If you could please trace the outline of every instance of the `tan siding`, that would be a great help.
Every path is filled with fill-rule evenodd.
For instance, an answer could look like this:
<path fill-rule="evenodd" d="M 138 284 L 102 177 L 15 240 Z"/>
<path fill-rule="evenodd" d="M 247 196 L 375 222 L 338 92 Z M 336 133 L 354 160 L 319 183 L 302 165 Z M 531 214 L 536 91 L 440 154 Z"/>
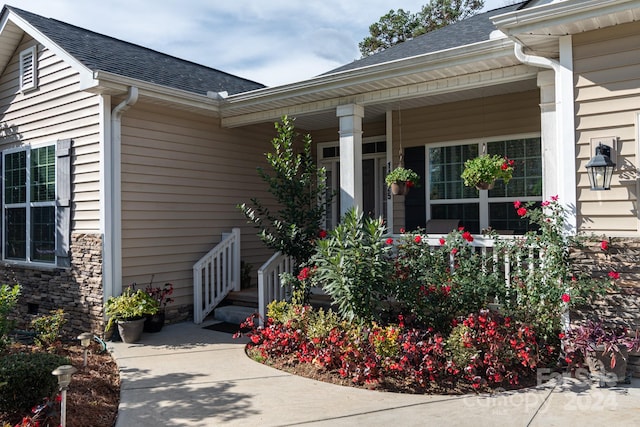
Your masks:
<path fill-rule="evenodd" d="M 633 23 L 581 34 L 574 37 L 574 60 L 576 105 L 577 155 L 579 164 L 578 175 L 578 221 L 582 229 L 589 232 L 626 235 L 638 232 L 637 191 L 636 167 L 638 162 L 636 116 L 640 108 L 640 23 Z M 591 138 L 618 137 L 617 170 L 612 181 L 612 190 L 607 192 L 590 192 L 585 166 L 593 154 L 590 144 Z"/>
<path fill-rule="evenodd" d="M 155 283 L 173 282 L 176 288 L 176 304 L 188 304 L 192 303 L 192 265 L 217 244 L 223 232 L 228 232 L 234 227 L 242 227 L 242 260 L 253 265 L 254 281 L 258 269 L 271 253 L 257 238 L 256 229 L 247 224 L 237 205 L 249 201 L 253 196 L 266 202 L 272 199 L 256 170 L 258 166 L 267 167 L 264 153 L 271 150 L 270 140 L 276 135 L 273 125 L 236 129 L 220 129 L 212 118 L 163 109 L 139 102 L 124 115 L 122 123 L 122 167 L 123 283 L 147 283 L 153 274 Z"/>
<path fill-rule="evenodd" d="M 72 180 L 74 195 L 72 214 L 72 229 L 78 232 L 99 232 L 99 117 L 98 96 L 79 91 L 79 75 L 51 52 L 40 46 L 38 56 L 39 89 L 22 94 L 19 89 L 19 70 L 18 55 L 32 40 L 28 38 L 24 40 L 0 77 L 0 106 L 2 124 L 13 128 L 17 134 L 10 135 L 0 141 L 0 147 L 14 146 L 16 140 L 24 144 L 48 142 L 69 138 L 73 139 L 73 173 Z"/>

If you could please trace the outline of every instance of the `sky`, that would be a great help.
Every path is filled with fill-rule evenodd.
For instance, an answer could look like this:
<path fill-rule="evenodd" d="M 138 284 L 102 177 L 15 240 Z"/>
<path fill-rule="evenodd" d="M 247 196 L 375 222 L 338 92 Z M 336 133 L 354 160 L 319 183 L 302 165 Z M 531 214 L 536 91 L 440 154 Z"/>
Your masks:
<path fill-rule="evenodd" d="M 6 0 L 9 5 L 165 53 L 271 86 L 279 86 L 313 77 L 359 58 L 358 43 L 368 35 L 368 27 L 393 8 L 417 13 L 427 0 L 180 0 Z M 485 0 L 485 11 L 511 4 L 516 0 Z"/>

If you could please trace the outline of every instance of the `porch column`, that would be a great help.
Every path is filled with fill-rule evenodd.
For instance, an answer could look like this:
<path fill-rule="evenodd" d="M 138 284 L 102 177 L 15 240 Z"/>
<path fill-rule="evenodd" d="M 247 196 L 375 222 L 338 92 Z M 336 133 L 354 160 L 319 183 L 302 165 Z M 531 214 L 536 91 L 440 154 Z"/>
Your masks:
<path fill-rule="evenodd" d="M 364 116 L 364 108 L 356 104 L 350 104 L 348 105 L 342 105 L 337 107 L 337 117 L 339 117 L 340 157 L 340 215 L 342 216 L 352 207 L 357 206 L 361 209 L 363 204 L 362 185 L 362 120 Z"/>
<path fill-rule="evenodd" d="M 540 89 L 541 129 L 541 140 L 543 176 L 543 191 L 542 196 L 544 200 L 549 200 L 550 197 L 559 194 L 560 171 L 556 167 L 556 160 L 559 155 L 557 152 L 560 145 L 555 143 L 557 130 L 556 121 L 555 80 L 555 71 L 547 70 L 538 73 L 537 84 Z"/>

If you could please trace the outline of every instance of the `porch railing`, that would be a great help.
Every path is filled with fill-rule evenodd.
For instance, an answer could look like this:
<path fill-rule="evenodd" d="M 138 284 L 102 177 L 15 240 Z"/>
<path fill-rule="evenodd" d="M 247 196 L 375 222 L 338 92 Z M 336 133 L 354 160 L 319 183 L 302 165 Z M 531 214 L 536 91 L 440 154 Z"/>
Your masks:
<path fill-rule="evenodd" d="M 544 264 L 544 254 L 535 248 L 527 246 L 519 247 L 519 250 L 499 256 L 497 252 L 493 250 L 496 242 L 494 238 L 482 235 L 474 235 L 474 241 L 467 243 L 476 249 L 486 261 L 484 271 L 478 272 L 480 274 L 492 272 L 501 274 L 504 278 L 507 288 L 511 287 L 511 278 L 514 271 L 520 277 L 524 277 L 528 274 L 533 274 L 535 268 L 542 268 Z M 258 270 L 258 288 L 259 312 L 262 320 L 266 315 L 266 305 L 275 300 L 285 300 L 290 294 L 290 289 L 285 289 L 281 286 L 280 274 L 286 272 L 292 273 L 295 266 L 293 260 L 277 252 Z M 433 247 L 441 246 L 439 240 L 444 234 L 423 235 L 423 243 Z M 519 240 L 520 236 L 499 236 L 499 240 Z M 455 262 L 455 255 L 449 255 L 452 268 Z M 392 235 L 395 243 L 402 237 L 399 235 Z"/>
<path fill-rule="evenodd" d="M 293 273 L 295 266 L 294 260 L 290 257 L 284 255 L 279 252 L 277 252 L 258 269 L 258 307 L 261 321 L 266 318 L 266 308 L 269 303 L 275 300 L 285 300 L 290 294 L 290 289 L 286 289 L 281 285 L 280 276 L 281 273 Z"/>
<path fill-rule="evenodd" d="M 241 290 L 240 277 L 240 228 L 233 228 L 231 233 L 224 233 L 222 241 L 193 266 L 194 318 L 194 323 L 200 324 L 231 291 L 237 291 Z"/>

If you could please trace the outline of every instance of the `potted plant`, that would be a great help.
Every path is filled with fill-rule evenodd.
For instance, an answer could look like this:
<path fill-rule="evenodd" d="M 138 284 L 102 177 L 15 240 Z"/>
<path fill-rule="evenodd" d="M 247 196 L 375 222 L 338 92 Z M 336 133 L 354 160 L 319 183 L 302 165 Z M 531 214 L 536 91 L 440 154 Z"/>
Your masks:
<path fill-rule="evenodd" d="M 614 328 L 606 327 L 600 322 L 587 321 L 582 325 L 572 328 L 561 336 L 567 361 L 575 362 L 576 356 L 583 358 L 592 374 L 599 376 L 601 383 L 606 382 L 605 379 L 615 375 L 615 382 L 623 382 L 626 378 L 627 359 L 629 351 L 640 351 L 640 341 L 637 334 L 632 338 L 624 328 L 618 327 Z"/>
<path fill-rule="evenodd" d="M 111 329 L 115 323 L 118 327 L 118 331 L 122 339 L 126 343 L 131 343 L 136 342 L 140 339 L 143 329 L 145 317 L 156 313 L 159 307 L 158 302 L 146 292 L 142 290 L 134 290 L 133 287 L 127 287 L 120 296 L 114 297 L 110 297 L 105 304 L 105 313 L 109 318 L 107 325 L 107 330 Z"/>
<path fill-rule="evenodd" d="M 474 186 L 480 190 L 492 189 L 497 179 L 502 179 L 506 185 L 511 180 L 514 168 L 514 161 L 502 156 L 486 154 L 475 158 L 467 160 L 464 165 L 464 170 L 461 175 L 465 185 L 472 187 Z"/>
<path fill-rule="evenodd" d="M 173 292 L 173 285 L 170 283 L 165 283 L 164 288 L 156 287 L 152 287 L 152 280 L 144 290 L 144 291 L 156 301 L 158 305 L 158 310 L 156 314 L 147 315 L 144 324 L 144 332 L 159 332 L 162 328 L 165 322 L 165 309 L 167 304 L 173 302 L 173 299 L 169 297 Z"/>
<path fill-rule="evenodd" d="M 412 170 L 399 166 L 392 171 L 386 176 L 385 181 L 394 195 L 404 195 L 408 194 L 410 188 L 416 186 L 420 178 L 418 174 Z"/>

